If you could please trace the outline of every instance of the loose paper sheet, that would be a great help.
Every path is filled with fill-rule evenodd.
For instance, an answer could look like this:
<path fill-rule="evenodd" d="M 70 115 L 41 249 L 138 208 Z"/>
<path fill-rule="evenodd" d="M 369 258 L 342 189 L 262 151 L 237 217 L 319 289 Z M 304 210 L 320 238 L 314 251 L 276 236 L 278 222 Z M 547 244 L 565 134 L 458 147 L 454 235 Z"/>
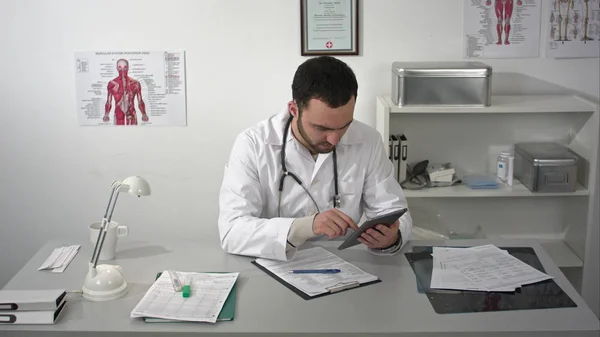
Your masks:
<path fill-rule="evenodd" d="M 68 266 L 78 252 L 81 245 L 73 245 L 71 246 L 67 246 L 54 249 L 50 255 L 37 270 L 46 270 L 50 269 L 55 273 L 62 273 Z"/>
<path fill-rule="evenodd" d="M 434 247 L 433 253 L 434 263 L 430 288 L 478 291 L 511 292 L 524 285 L 539 282 L 553 277 L 541 272 L 493 245 L 485 245 L 467 248 L 456 248 Z"/>

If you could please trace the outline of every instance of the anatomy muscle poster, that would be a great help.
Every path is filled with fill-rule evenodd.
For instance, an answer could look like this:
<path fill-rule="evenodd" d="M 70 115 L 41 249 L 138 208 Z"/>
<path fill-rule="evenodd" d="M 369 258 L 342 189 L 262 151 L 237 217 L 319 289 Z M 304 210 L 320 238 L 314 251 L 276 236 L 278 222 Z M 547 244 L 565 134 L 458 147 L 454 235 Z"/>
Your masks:
<path fill-rule="evenodd" d="M 186 109 L 185 64 L 184 52 L 150 51 L 97 51 L 95 52 L 76 52 L 75 57 L 75 65 L 77 100 L 77 109 L 79 125 L 88 126 L 186 126 Z"/>
<path fill-rule="evenodd" d="M 546 19 L 547 23 L 546 57 L 562 58 L 575 57 L 600 57 L 600 0 L 552 0 L 552 6 Z"/>
<path fill-rule="evenodd" d="M 539 56 L 541 17 L 541 0 L 464 0 L 464 31 L 465 37 L 464 41 L 465 57 L 470 58 L 531 58 Z"/>

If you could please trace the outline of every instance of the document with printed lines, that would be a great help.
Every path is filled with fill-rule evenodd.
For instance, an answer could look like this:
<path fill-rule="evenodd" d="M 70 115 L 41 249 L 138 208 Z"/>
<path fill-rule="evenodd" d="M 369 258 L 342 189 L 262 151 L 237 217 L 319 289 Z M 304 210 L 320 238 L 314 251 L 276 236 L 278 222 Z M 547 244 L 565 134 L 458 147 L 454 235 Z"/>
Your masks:
<path fill-rule="evenodd" d="M 183 321 L 206 322 L 215 323 L 240 273 L 207 273 L 177 272 L 180 279 L 190 278 L 191 292 L 190 297 L 184 298 L 181 292 L 175 291 L 168 272 L 164 271 L 161 276 L 157 279 L 131 313 L 131 317 L 149 317 Z"/>

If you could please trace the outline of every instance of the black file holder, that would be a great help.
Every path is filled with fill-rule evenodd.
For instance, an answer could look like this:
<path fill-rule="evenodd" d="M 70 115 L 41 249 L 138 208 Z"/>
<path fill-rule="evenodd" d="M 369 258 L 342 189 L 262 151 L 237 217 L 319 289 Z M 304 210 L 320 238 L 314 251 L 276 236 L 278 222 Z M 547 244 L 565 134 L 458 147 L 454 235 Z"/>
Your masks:
<path fill-rule="evenodd" d="M 431 254 L 433 247 L 425 246 L 414 246 L 411 252 L 405 254 L 417 278 L 418 285 L 424 292 L 435 311 L 439 314 L 495 311 L 540 309 L 576 307 L 576 303 L 551 279 L 523 286 L 514 292 L 492 292 L 434 289 L 430 288 L 433 263 Z M 546 273 L 533 248 L 532 247 L 498 247 L 507 251 L 508 253 L 540 271 Z"/>
<path fill-rule="evenodd" d="M 270 276 L 305 300 L 309 300 L 333 294 L 369 285 L 378 283 L 383 281 L 379 279 L 372 281 L 363 283 L 355 282 L 345 282 L 340 284 L 333 287 L 327 288 L 329 292 L 324 293 L 313 296 L 310 296 L 278 276 L 277 275 L 255 261 L 251 261 L 252 265 L 253 264 Z"/>

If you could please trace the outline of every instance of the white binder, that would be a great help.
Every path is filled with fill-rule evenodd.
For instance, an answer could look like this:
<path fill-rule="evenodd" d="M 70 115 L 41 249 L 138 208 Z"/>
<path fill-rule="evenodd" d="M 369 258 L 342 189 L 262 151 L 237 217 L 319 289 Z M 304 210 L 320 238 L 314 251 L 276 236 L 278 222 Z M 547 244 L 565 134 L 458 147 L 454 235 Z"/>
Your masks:
<path fill-rule="evenodd" d="M 398 180 L 401 184 L 407 177 L 407 171 L 408 149 L 408 140 L 405 134 L 398 135 L 399 143 L 399 147 L 398 170 Z"/>
<path fill-rule="evenodd" d="M 54 311 L 59 308 L 66 296 L 66 289 L 52 289 L 50 290 L 0 290 L 0 313 L 7 311 Z"/>
<path fill-rule="evenodd" d="M 56 310 L 42 311 L 0 311 L 0 325 L 5 324 L 54 324 L 62 312 L 67 302 L 64 298 Z"/>
<path fill-rule="evenodd" d="M 398 173 L 399 165 L 398 167 L 399 154 L 400 146 L 399 148 L 400 142 L 398 136 L 399 135 L 393 134 L 391 136 L 390 134 L 391 150 L 391 159 L 394 169 L 394 171 L 396 179 L 398 178 Z"/>
<path fill-rule="evenodd" d="M 389 153 L 388 151 L 389 157 L 388 155 L 389 160 L 393 162 L 393 146 L 392 135 L 390 135 L 389 138 Z"/>

